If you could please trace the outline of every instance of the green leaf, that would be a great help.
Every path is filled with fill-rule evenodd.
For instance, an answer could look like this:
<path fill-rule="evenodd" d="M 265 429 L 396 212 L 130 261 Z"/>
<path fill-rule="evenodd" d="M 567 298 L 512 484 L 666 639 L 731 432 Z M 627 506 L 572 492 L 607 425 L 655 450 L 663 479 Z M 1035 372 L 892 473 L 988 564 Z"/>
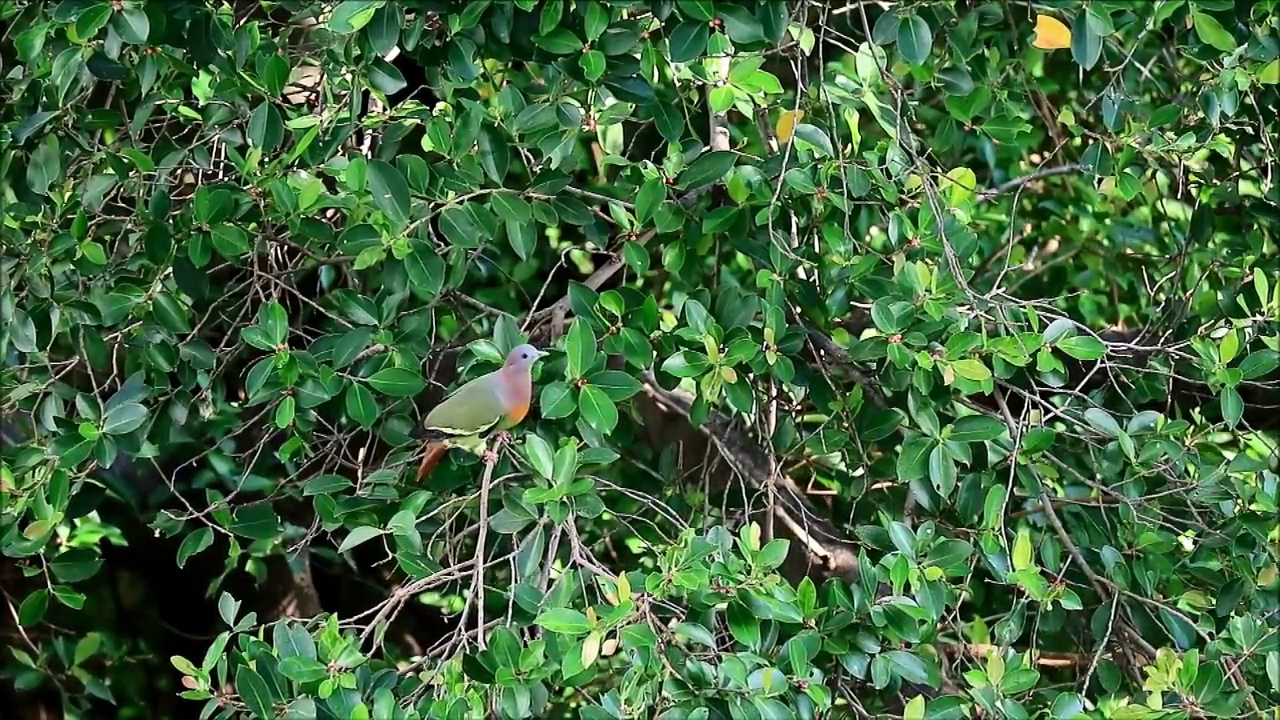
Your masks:
<path fill-rule="evenodd" d="M 395 397 L 409 397 L 419 394 L 425 387 L 425 381 L 417 371 L 408 368 L 394 367 L 387 367 L 371 375 L 367 380 L 368 384 L 375 390 L 383 394 Z"/>
<path fill-rule="evenodd" d="M 399 92 L 407 87 L 407 82 L 400 70 L 382 58 L 373 58 L 366 69 L 369 86 L 386 95 L 391 95 Z"/>
<path fill-rule="evenodd" d="M 1079 66 L 1086 70 L 1091 70 L 1097 63 L 1101 56 L 1104 41 L 1088 20 L 1088 12 L 1082 7 L 1076 14 L 1071 27 L 1071 50 L 1073 58 Z"/>
<path fill-rule="evenodd" d="M 544 386 L 540 394 L 539 405 L 542 417 L 553 420 L 568 417 L 577 409 L 577 400 L 568 385 L 562 381 L 554 381 Z"/>
<path fill-rule="evenodd" d="M 573 323 L 565 339 L 565 349 L 567 360 L 566 379 L 575 380 L 583 377 L 594 365 L 598 354 L 596 337 L 589 323 L 584 318 L 576 318 Z"/>
<path fill-rule="evenodd" d="M 791 686 L 784 673 L 773 667 L 764 667 L 753 671 L 748 678 L 747 687 L 761 696 L 768 697 L 778 695 L 786 691 Z"/>
<path fill-rule="evenodd" d="M 592 626 L 589 620 L 582 612 L 569 608 L 555 608 L 541 613 L 533 622 L 551 632 L 572 635 L 577 635 L 589 632 Z"/>
<path fill-rule="evenodd" d="M 241 665 L 236 669 L 235 680 L 236 692 L 255 717 L 271 720 L 275 717 L 272 707 L 270 692 L 266 683 L 258 673 L 246 665 Z"/>
<path fill-rule="evenodd" d="M 211 228 L 211 235 L 213 246 L 221 255 L 229 260 L 237 260 L 251 251 L 251 247 L 247 233 L 239 227 L 226 223 L 221 223 Z"/>
<path fill-rule="evenodd" d="M 835 158 L 836 154 L 831 141 L 826 132 L 815 126 L 809 124 L 801 123 L 795 127 L 793 137 L 798 138 L 819 150 L 825 157 Z"/>
<path fill-rule="evenodd" d="M 393 5 L 385 5 L 377 10 L 367 27 L 366 35 L 373 49 L 378 55 L 385 56 L 393 50 L 399 41 L 403 16 L 403 10 Z"/>
<path fill-rule="evenodd" d="M 929 458 L 929 474 L 934 488 L 943 499 L 948 499 L 956 487 L 957 479 L 957 472 L 954 460 L 941 445 L 937 445 L 931 452 Z"/>
<path fill-rule="evenodd" d="M 495 128 L 483 127 L 477 138 L 477 143 L 481 163 L 487 175 L 495 184 L 503 184 L 510 165 L 510 151 L 509 142 Z"/>
<path fill-rule="evenodd" d="M 366 387 L 359 383 L 352 383 L 348 388 L 344 396 L 344 405 L 347 416 L 367 430 L 372 427 L 377 418 L 378 408 L 376 400 L 372 392 Z"/>
<path fill-rule="evenodd" d="M 127 7 L 113 14 L 111 21 L 112 27 L 124 42 L 135 45 L 143 45 L 147 42 L 150 32 L 150 21 L 144 10 L 138 7 Z"/>
<path fill-rule="evenodd" d="M 619 419 L 617 407 L 604 391 L 594 385 L 588 385 L 580 389 L 578 405 L 581 414 L 584 420 L 602 434 L 607 435 L 613 431 Z"/>
<path fill-rule="evenodd" d="M 211 546 L 214 540 L 212 528 L 202 525 L 185 536 L 177 552 L 176 563 L 179 568 L 184 568 L 186 563 L 190 558 Z"/>
<path fill-rule="evenodd" d="M 250 116 L 247 131 L 247 135 L 253 146 L 259 148 L 265 153 L 269 153 L 275 150 L 283 140 L 285 128 L 280 112 L 270 101 L 262 101 Z"/>
<path fill-rule="evenodd" d="M 142 426 L 148 418 L 148 409 L 139 403 L 128 402 L 118 405 L 107 410 L 103 417 L 101 429 L 103 433 L 110 435 L 121 435 L 130 433 Z"/>
<path fill-rule="evenodd" d="M 86 548 L 73 548 L 58 555 L 50 562 L 49 566 L 59 581 L 70 584 L 88 579 L 97 573 L 103 562 L 97 552 Z"/>
<path fill-rule="evenodd" d="M 756 563 L 761 569 L 772 570 L 780 566 L 786 558 L 790 544 L 789 540 L 782 538 L 775 538 L 764 546 L 756 557 Z"/>
<path fill-rule="evenodd" d="M 1004 434 L 1006 427 L 1004 423 L 990 416 L 984 415 L 973 415 L 960 418 L 954 424 L 949 439 L 953 441 L 966 443 L 990 441 L 995 440 Z"/>
<path fill-rule="evenodd" d="M 274 347 L 284 343 L 288 337 L 289 327 L 289 321 L 287 311 L 278 301 L 271 300 L 260 307 L 258 317 L 258 324 L 262 329 L 268 342 Z"/>
<path fill-rule="evenodd" d="M 680 351 L 666 359 L 661 366 L 662 371 L 671 375 L 682 378 L 699 376 L 708 368 L 708 358 L 703 354 L 691 351 Z"/>
<path fill-rule="evenodd" d="M 703 22 L 709 22 L 715 19 L 715 6 L 713 0 L 677 0 L 677 5 L 682 16 L 684 17 Z"/>
<path fill-rule="evenodd" d="M 904 58 L 914 66 L 923 66 L 931 54 L 933 41 L 933 31 L 925 20 L 918 15 L 913 14 L 902 18 L 898 28 L 897 37 L 898 48 Z"/>
<path fill-rule="evenodd" d="M 385 531 L 380 528 L 371 526 L 363 526 L 352 529 L 339 546 L 338 552 L 343 553 L 347 552 L 364 543 L 374 538 L 384 534 Z"/>
<path fill-rule="evenodd" d="M 152 301 L 152 309 L 156 318 L 166 329 L 176 334 L 183 334 L 191 332 L 191 328 L 186 309 L 175 297 L 166 292 L 158 292 Z"/>
<path fill-rule="evenodd" d="M 28 353 L 33 353 L 37 351 L 36 338 L 36 329 L 34 323 L 26 312 L 19 307 L 14 309 L 12 323 L 9 329 L 9 340 L 19 352 Z"/>
<path fill-rule="evenodd" d="M 894 673 L 908 682 L 919 684 L 929 684 L 928 668 L 923 660 L 918 656 L 907 651 L 895 650 L 884 654 Z"/>
<path fill-rule="evenodd" d="M 600 37 L 609 26 L 610 18 L 610 11 L 598 0 L 590 0 L 584 11 L 584 27 L 586 35 L 589 41 L 594 42 Z"/>
<path fill-rule="evenodd" d="M 680 187 L 686 190 L 693 190 L 708 186 L 721 180 L 735 164 L 737 159 L 737 154 L 729 151 L 711 151 L 700 156 L 691 163 L 679 176 Z"/>
<path fill-rule="evenodd" d="M 231 522 L 227 524 L 227 529 L 236 534 L 255 540 L 268 540 L 276 537 L 279 532 L 279 518 L 270 504 L 253 504 L 241 506 L 235 510 Z"/>
<path fill-rule="evenodd" d="M 332 32 L 345 35 L 353 33 L 368 24 L 381 4 L 364 0 L 343 0 L 333 11 L 328 23 L 328 29 Z"/>
<path fill-rule="evenodd" d="M 1193 10 L 1191 14 L 1196 35 L 1201 41 L 1225 53 L 1233 52 L 1238 46 L 1235 39 L 1222 25 L 1216 18 L 1204 12 Z"/>
<path fill-rule="evenodd" d="M 1084 413 L 1084 419 L 1093 427 L 1100 432 L 1110 437 L 1117 437 L 1123 433 L 1116 419 L 1105 409 L 1095 407 L 1087 409 Z"/>
<path fill-rule="evenodd" d="M 292 395 L 285 395 L 275 407 L 275 427 L 283 430 L 293 424 L 293 420 L 297 415 L 297 402 Z"/>
<path fill-rule="evenodd" d="M 49 591 L 43 587 L 34 591 L 23 600 L 18 609 L 18 624 L 24 628 L 31 628 L 38 624 L 44 617 L 48 607 Z"/>
<path fill-rule="evenodd" d="M 545 479 L 551 479 L 553 470 L 553 452 L 550 444 L 539 436 L 531 434 L 526 437 L 524 444 L 525 456 L 538 474 Z"/>
<path fill-rule="evenodd" d="M 605 370 L 592 374 L 587 379 L 589 385 L 601 389 L 613 402 L 622 402 L 637 394 L 643 387 L 642 383 L 630 374 L 615 370 Z"/>
<path fill-rule="evenodd" d="M 984 382 L 992 377 L 991 371 L 987 367 L 982 361 L 975 358 L 966 358 L 952 363 L 951 366 L 956 375 L 965 379 L 976 382 Z"/>
<path fill-rule="evenodd" d="M 583 42 L 571 31 L 563 27 L 553 29 L 547 33 L 535 36 L 533 40 L 534 44 L 547 51 L 559 55 L 567 55 L 579 52 L 583 47 Z"/>
<path fill-rule="evenodd" d="M 607 62 L 604 54 L 597 50 L 592 49 L 582 54 L 579 58 L 579 64 L 587 80 L 593 83 L 599 81 L 604 74 L 607 68 Z"/>
<path fill-rule="evenodd" d="M 1236 388 L 1232 387 L 1227 387 L 1222 390 L 1220 398 L 1220 405 L 1223 418 L 1229 428 L 1234 429 L 1239 423 L 1243 416 L 1244 404 L 1242 397 Z"/>
<path fill-rule="evenodd" d="M 735 600 L 728 603 L 726 615 L 730 632 L 736 640 L 749 648 L 755 648 L 759 642 L 761 636 L 759 620 L 748 607 Z"/>
<path fill-rule="evenodd" d="M 650 220 L 661 203 L 667 199 L 666 185 L 661 178 L 654 177 L 646 180 L 637 193 L 635 204 L 636 220 L 643 225 Z"/>
<path fill-rule="evenodd" d="M 673 63 L 687 63 L 701 58 L 706 51 L 709 35 L 709 27 L 705 21 L 686 21 L 677 26 L 668 38 L 669 58 Z"/>
<path fill-rule="evenodd" d="M 685 118 L 679 102 L 674 103 L 660 103 L 650 106 L 657 128 L 664 139 L 670 143 L 678 143 L 683 136 L 686 128 Z"/>
<path fill-rule="evenodd" d="M 1252 352 L 1243 359 L 1238 367 L 1243 380 L 1255 380 L 1268 375 L 1280 367 L 1280 352 L 1268 349 Z"/>
<path fill-rule="evenodd" d="M 504 226 L 508 241 L 514 252 L 523 260 L 527 260 L 532 256 L 538 245 L 538 232 L 534 224 L 530 222 L 523 222 L 507 221 Z"/>
<path fill-rule="evenodd" d="M 724 30 L 735 44 L 750 44 L 765 40 L 762 24 L 752 11 L 743 6 L 731 3 L 720 3 L 717 7 L 718 14 L 723 23 Z"/>
<path fill-rule="evenodd" d="M 408 224 L 410 211 L 410 191 L 406 180 L 400 170 L 386 161 L 377 159 L 368 161 L 368 188 L 376 204 L 397 232 Z"/>
<path fill-rule="evenodd" d="M 476 225 L 474 217 L 466 206 L 453 206 L 445 209 L 439 214 L 438 223 L 441 231 L 453 245 L 464 248 L 472 248 L 479 247 L 484 238 L 481 228 Z"/>
<path fill-rule="evenodd" d="M 531 221 L 533 217 L 531 205 L 524 198 L 514 192 L 503 191 L 492 194 L 490 204 L 496 215 L 505 221 L 526 223 Z"/>
<path fill-rule="evenodd" d="M 33 193 L 43 196 L 48 195 L 50 187 L 60 179 L 62 171 L 61 167 L 62 159 L 59 141 L 55 135 L 51 134 L 46 136 L 34 152 L 28 157 L 27 164 L 26 177 L 28 186 Z"/>
<path fill-rule="evenodd" d="M 278 667 L 280 673 L 287 678 L 299 683 L 307 683 L 316 682 L 328 677 L 329 671 L 326 665 L 314 659 L 296 655 L 292 655 L 281 660 Z"/>
<path fill-rule="evenodd" d="M 915 436 L 904 442 L 896 462 L 896 469 L 897 479 L 901 482 L 909 482 L 924 478 L 928 471 L 928 457 L 935 444 L 932 440 L 923 436 Z"/>
<path fill-rule="evenodd" d="M 1098 360 L 1106 354 L 1106 346 L 1099 340 L 1091 336 L 1083 335 L 1079 335 L 1065 338 L 1056 343 L 1056 347 L 1068 355 L 1079 360 L 1086 361 Z"/>

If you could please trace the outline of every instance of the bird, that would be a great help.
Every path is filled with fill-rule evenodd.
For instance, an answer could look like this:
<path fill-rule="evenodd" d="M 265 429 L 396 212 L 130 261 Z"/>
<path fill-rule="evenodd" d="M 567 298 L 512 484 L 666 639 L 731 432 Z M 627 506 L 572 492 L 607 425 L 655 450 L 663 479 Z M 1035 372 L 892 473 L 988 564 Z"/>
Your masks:
<path fill-rule="evenodd" d="M 429 412 L 423 424 L 427 437 L 424 457 L 418 469 L 417 482 L 421 482 L 442 459 L 450 447 L 461 447 L 475 452 L 485 444 L 481 436 L 492 429 L 504 437 L 507 431 L 522 421 L 528 412 L 532 398 L 531 368 L 536 361 L 548 354 L 527 343 L 516 346 L 510 351 L 502 368 L 474 379 L 462 385 Z"/>

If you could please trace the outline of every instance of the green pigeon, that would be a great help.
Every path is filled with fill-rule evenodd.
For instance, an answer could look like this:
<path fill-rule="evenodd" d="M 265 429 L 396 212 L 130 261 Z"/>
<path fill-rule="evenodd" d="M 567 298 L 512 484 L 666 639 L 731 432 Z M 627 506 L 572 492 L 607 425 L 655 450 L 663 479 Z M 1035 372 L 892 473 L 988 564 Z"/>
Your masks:
<path fill-rule="evenodd" d="M 476 453 L 485 446 L 481 435 L 491 431 L 504 433 L 522 421 L 530 408 L 532 397 L 531 368 L 536 361 L 547 354 L 530 344 L 521 344 L 510 351 L 502 368 L 465 383 L 429 412 L 424 422 L 427 438 L 424 457 L 417 473 L 418 483 L 438 464 L 450 447 L 460 447 Z"/>

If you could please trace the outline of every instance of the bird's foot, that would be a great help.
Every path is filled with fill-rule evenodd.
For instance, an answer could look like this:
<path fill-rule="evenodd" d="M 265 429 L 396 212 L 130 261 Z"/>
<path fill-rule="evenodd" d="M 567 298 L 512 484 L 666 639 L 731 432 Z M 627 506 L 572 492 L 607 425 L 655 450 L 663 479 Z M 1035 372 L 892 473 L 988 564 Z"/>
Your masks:
<path fill-rule="evenodd" d="M 503 446 L 509 443 L 511 439 L 510 433 L 506 431 L 500 431 L 494 434 L 493 439 L 496 445 L 499 447 Z"/>
<path fill-rule="evenodd" d="M 483 460 L 486 465 L 492 466 L 496 465 L 499 459 L 499 453 L 495 450 L 490 449 L 483 452 Z"/>

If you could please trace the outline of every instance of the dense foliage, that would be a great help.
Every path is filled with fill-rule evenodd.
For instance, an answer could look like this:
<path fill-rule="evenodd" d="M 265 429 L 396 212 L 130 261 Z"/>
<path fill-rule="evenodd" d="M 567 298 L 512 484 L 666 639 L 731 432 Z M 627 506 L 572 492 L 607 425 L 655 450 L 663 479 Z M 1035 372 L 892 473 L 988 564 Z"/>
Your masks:
<path fill-rule="evenodd" d="M 20 717 L 503 718 L 1141 718 L 1270 716 L 1280 705 L 1280 476 L 1280 270 L 1277 165 L 1280 19 L 1274 0 L 796 2 L 740 0 L 7 1 L 0 6 L 0 357 L 0 605 L 0 706 Z M 457 449 L 421 484 L 414 483 L 424 411 L 527 339 L 552 352 L 535 370 L 536 404 L 492 463 Z"/>

